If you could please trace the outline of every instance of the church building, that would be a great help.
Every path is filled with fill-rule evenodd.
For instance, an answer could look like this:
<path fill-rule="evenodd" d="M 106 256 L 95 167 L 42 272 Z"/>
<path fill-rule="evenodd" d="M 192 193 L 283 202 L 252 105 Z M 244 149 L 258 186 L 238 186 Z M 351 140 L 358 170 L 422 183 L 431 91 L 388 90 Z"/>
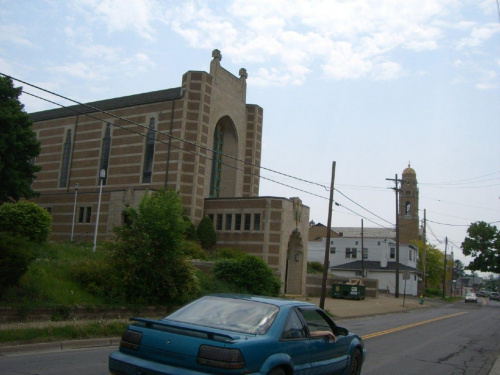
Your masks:
<path fill-rule="evenodd" d="M 41 144 L 41 152 L 35 162 L 41 169 L 32 187 L 41 194 L 34 201 L 51 212 L 53 220 L 53 239 L 61 241 L 100 241 L 113 238 L 113 228 L 124 223 L 123 211 L 126 206 L 136 207 L 146 192 L 167 188 L 176 190 L 182 199 L 186 214 L 196 226 L 205 215 L 212 219 L 217 235 L 217 246 L 239 248 L 266 261 L 276 272 L 282 281 L 283 291 L 292 294 L 304 294 L 307 259 L 309 209 L 299 198 L 271 197 L 259 197 L 263 118 L 263 110 L 259 105 L 246 103 L 247 72 L 242 68 L 237 77 L 221 66 L 222 54 L 214 49 L 209 71 L 188 71 L 182 77 L 180 87 L 115 98 L 32 113 L 33 127 Z"/>

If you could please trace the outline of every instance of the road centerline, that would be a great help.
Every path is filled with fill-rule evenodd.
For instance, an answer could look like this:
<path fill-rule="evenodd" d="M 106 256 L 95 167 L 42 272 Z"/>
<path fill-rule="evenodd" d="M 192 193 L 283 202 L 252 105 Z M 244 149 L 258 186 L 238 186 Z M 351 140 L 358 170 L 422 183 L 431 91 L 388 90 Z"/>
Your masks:
<path fill-rule="evenodd" d="M 380 336 L 399 331 L 407 329 L 418 326 L 427 324 L 441 320 L 450 318 L 466 314 L 469 312 L 459 312 L 461 313 L 457 313 L 440 317 L 427 320 L 406 325 L 400 327 L 396 327 L 391 329 L 386 330 L 365 335 L 361 337 L 364 341 L 371 338 Z"/>

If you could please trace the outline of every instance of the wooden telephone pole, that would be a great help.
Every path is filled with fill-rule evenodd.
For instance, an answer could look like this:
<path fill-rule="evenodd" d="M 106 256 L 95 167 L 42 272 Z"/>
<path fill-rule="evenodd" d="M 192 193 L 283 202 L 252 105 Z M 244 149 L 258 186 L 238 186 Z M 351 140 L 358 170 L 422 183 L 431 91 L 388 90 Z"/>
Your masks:
<path fill-rule="evenodd" d="M 333 199 L 334 185 L 336 162 L 333 160 L 332 165 L 331 184 L 330 191 L 329 206 L 327 226 L 327 233 L 325 249 L 324 260 L 324 265 L 322 281 L 322 285 L 320 301 L 320 308 L 324 309 L 326 289 L 326 285 L 329 265 L 329 255 L 331 232 L 332 209 L 333 203 Z"/>
<path fill-rule="evenodd" d="M 395 280 L 395 298 L 399 298 L 399 273 L 400 269 L 399 258 L 399 195 L 398 193 L 402 190 L 398 188 L 398 183 L 402 182 L 403 180 L 398 179 L 398 175 L 396 174 L 394 179 L 385 178 L 387 179 L 385 180 L 394 181 L 396 186 L 392 189 L 395 191 L 396 199 L 396 266 L 395 271 L 396 269 Z"/>

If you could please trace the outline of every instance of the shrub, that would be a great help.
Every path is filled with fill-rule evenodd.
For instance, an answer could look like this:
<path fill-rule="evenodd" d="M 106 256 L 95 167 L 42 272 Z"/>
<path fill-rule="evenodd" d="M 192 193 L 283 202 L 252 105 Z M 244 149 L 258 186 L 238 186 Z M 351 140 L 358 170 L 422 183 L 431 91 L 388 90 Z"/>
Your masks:
<path fill-rule="evenodd" d="M 184 216 L 183 219 L 186 223 L 185 235 L 185 239 L 188 241 L 197 241 L 197 234 L 195 225 L 192 223 L 188 217 Z"/>
<path fill-rule="evenodd" d="M 228 259 L 217 261 L 214 266 L 213 271 L 215 277 L 219 280 L 235 284 L 242 292 L 259 295 L 278 296 L 280 289 L 280 282 L 270 267 L 261 259 L 255 256 L 249 255 L 241 259 Z"/>
<path fill-rule="evenodd" d="M 197 236 L 203 249 L 209 250 L 215 246 L 216 242 L 216 233 L 211 220 L 209 217 L 204 217 L 198 225 L 197 232 Z"/>
<path fill-rule="evenodd" d="M 35 257 L 34 243 L 28 242 L 26 238 L 13 236 L 7 233 L 0 233 L 0 292 L 9 286 L 17 285 L 19 280 L 26 272 L 29 264 Z"/>
<path fill-rule="evenodd" d="M 37 242 L 39 243 L 46 242 L 51 232 L 52 217 L 47 210 L 32 202 L 22 200 L 15 203 L 5 203 L 0 206 L 0 227 L 3 231 L 26 237 L 31 241 Z"/>
<path fill-rule="evenodd" d="M 247 253 L 241 250 L 232 248 L 218 248 L 212 253 L 212 257 L 215 259 L 242 259 L 246 257 Z"/>
<path fill-rule="evenodd" d="M 442 296 L 442 292 L 441 288 L 437 287 L 429 287 L 425 289 L 426 296 L 430 297 L 434 296 L 438 297 Z"/>
<path fill-rule="evenodd" d="M 185 241 L 183 245 L 182 246 L 182 253 L 186 256 L 191 259 L 203 260 L 207 260 L 208 258 L 206 251 L 202 249 L 200 245 L 196 242 L 194 241 Z"/>
<path fill-rule="evenodd" d="M 324 269 L 324 265 L 321 263 L 317 261 L 312 261 L 314 262 L 308 262 L 308 273 L 314 274 L 317 273 L 323 273 Z"/>

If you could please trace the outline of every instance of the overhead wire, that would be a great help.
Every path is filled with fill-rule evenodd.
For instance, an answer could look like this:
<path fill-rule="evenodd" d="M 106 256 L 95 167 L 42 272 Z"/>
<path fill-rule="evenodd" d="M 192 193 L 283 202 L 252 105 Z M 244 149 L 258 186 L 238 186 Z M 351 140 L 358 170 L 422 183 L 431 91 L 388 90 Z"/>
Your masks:
<path fill-rule="evenodd" d="M 91 109 L 97 112 L 102 113 L 114 118 L 122 120 L 134 125 L 144 128 L 149 129 L 147 125 L 140 124 L 136 122 L 122 117 L 109 112 L 67 97 L 65 96 L 32 84 L 14 77 L 6 75 L 0 72 L 0 74 L 27 85 L 50 94 Z M 241 162 L 247 165 L 255 167 L 290 178 L 303 182 L 321 187 L 328 191 L 330 191 L 328 187 L 322 184 L 307 180 L 281 172 L 239 159 L 233 156 L 217 151 L 220 155 L 236 161 Z M 155 132 L 166 136 L 170 138 L 210 152 L 215 152 L 215 150 L 203 145 L 167 134 L 156 129 Z M 59 104 L 58 105 L 67 109 L 74 110 L 66 106 Z"/>
<path fill-rule="evenodd" d="M 23 93 L 51 103 L 70 110 L 78 114 L 87 116 L 96 120 L 103 121 L 101 119 L 92 115 L 88 113 L 84 113 L 58 103 L 23 90 Z M 318 195 L 314 193 L 285 184 L 266 177 L 260 176 L 259 174 L 259 178 L 265 179 L 277 184 L 321 198 L 328 199 L 328 198 Z M 170 144 L 170 146 L 188 153 L 205 158 L 209 160 L 214 160 L 209 156 L 205 155 L 179 147 L 174 144 Z M 130 132 L 139 135 L 143 137 L 147 137 L 147 134 L 138 132 L 120 125 L 116 124 L 110 124 L 113 126 Z M 149 129 L 147 126 L 116 116 L 119 119 L 127 121 L 132 124 L 145 128 Z M 233 168 L 237 170 L 243 171 L 243 169 L 233 165 L 222 163 L 229 167 Z M 169 143 L 159 139 L 155 140 L 163 144 L 167 144 Z M 167 134 L 157 131 L 160 134 L 165 135 Z M 104 110 L 103 113 L 107 113 Z M 186 143 L 190 143 L 188 140 Z"/>
<path fill-rule="evenodd" d="M 214 150 L 206 146 L 177 137 L 155 129 L 154 132 L 175 140 L 212 153 L 216 152 L 223 156 L 250 166 L 305 183 L 320 187 L 329 192 L 329 186 L 315 182 L 294 176 L 240 159 Z M 126 122 L 135 126 L 149 130 L 148 126 L 136 122 L 122 117 L 109 112 L 64 96 L 22 80 L 5 74 L 0 72 L 0 74 L 39 90 L 85 107 L 95 111 Z M 103 119 L 91 115 L 91 113 L 84 113 L 72 108 L 29 92 L 23 89 L 26 94 L 58 106 L 64 108 L 68 109 L 79 115 L 84 115 L 99 121 L 104 121 Z M 260 174 L 250 173 L 264 180 L 266 180 L 321 199 L 328 200 L 328 198 L 312 192 L 292 186 L 264 176 Z M 356 202 L 338 189 L 334 188 L 335 192 L 336 191 L 349 201 L 384 222 L 393 225 L 391 222 L 376 214 L 362 205 Z M 179 147 L 174 144 L 170 143 L 170 146 L 209 160 L 214 160 L 209 156 L 200 153 Z M 337 204 L 352 213 L 383 228 L 388 228 L 358 213 L 344 205 Z M 114 123 L 110 123 L 111 125 L 141 136 L 146 137 L 148 135 Z M 226 163 L 221 164 L 241 171 L 244 169 Z M 157 137 L 157 141 L 164 144 L 168 143 Z M 491 174 L 479 177 L 479 178 L 491 175 Z"/>
<path fill-rule="evenodd" d="M 122 120 L 128 123 L 142 128 L 149 129 L 147 126 L 111 113 L 109 112 L 64 96 L 17 78 L 0 73 L 0 74 L 27 85 L 47 93 L 88 108 L 96 112 L 105 114 L 114 118 Z M 221 155 L 239 162 L 289 178 L 306 183 L 321 187 L 328 191 L 328 187 L 322 184 L 307 180 L 242 160 L 235 157 L 216 151 Z M 83 113 L 75 109 L 29 92 L 23 89 L 24 93 L 58 106 L 72 111 L 78 114 L 87 116 L 100 121 L 104 121 L 103 119 L 93 116 L 89 113 Z M 258 177 L 272 182 L 322 199 L 328 200 L 328 198 L 275 180 L 258 174 Z M 155 132 L 170 138 L 213 153 L 215 151 L 207 147 L 196 143 L 179 138 L 155 129 Z M 363 206 L 359 204 L 337 189 L 334 189 L 347 199 L 361 208 L 366 211 L 387 223 L 391 224 L 390 222 L 375 214 Z M 207 159 L 212 160 L 209 156 L 181 148 L 171 144 L 171 146 Z M 111 125 L 136 134 L 146 137 L 147 135 L 113 123 Z M 351 210 L 345 206 L 342 207 L 369 221 L 377 225 L 383 226 Z M 237 167 L 223 162 L 224 165 L 243 171 L 243 169 Z M 157 141 L 166 144 L 166 143 L 158 138 Z"/>

